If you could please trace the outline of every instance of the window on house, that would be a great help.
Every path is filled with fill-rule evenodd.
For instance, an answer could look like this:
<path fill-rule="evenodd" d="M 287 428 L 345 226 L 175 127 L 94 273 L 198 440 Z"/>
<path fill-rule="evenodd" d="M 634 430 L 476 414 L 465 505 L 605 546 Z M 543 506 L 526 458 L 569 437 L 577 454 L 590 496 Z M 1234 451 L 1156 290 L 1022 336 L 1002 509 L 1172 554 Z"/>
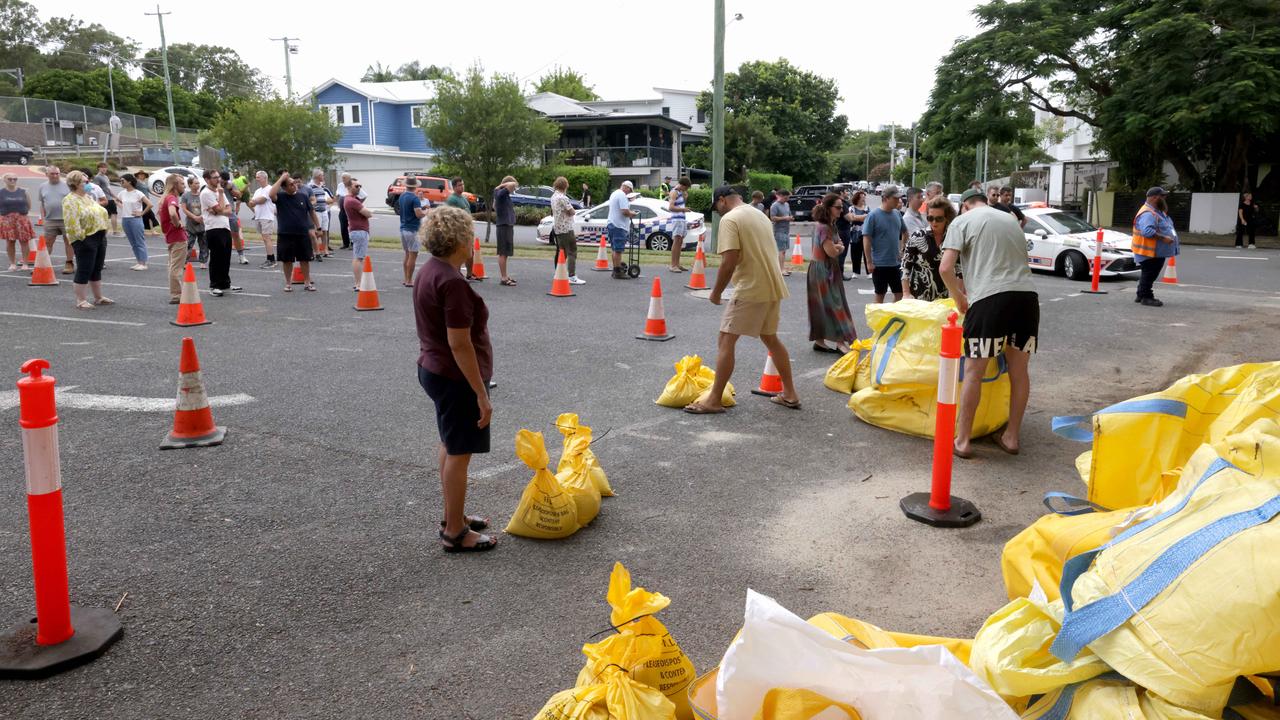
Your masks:
<path fill-rule="evenodd" d="M 662 106 L 661 113 L 663 116 L 670 117 L 670 106 Z"/>
<path fill-rule="evenodd" d="M 702 124 L 706 122 L 706 110 L 699 108 L 696 115 L 697 123 Z"/>
<path fill-rule="evenodd" d="M 426 110 L 425 105 L 411 106 L 411 120 L 414 127 L 421 127 L 422 125 Z"/>
<path fill-rule="evenodd" d="M 361 106 L 357 103 L 349 104 L 327 104 L 319 106 L 323 109 L 328 112 L 334 123 L 340 127 L 361 125 Z"/>

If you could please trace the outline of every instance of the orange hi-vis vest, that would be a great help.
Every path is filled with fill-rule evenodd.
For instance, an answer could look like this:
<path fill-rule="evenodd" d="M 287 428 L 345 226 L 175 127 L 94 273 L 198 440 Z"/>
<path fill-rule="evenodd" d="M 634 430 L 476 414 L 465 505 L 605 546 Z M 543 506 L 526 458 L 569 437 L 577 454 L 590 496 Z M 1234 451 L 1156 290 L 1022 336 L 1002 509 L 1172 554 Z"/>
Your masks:
<path fill-rule="evenodd" d="M 1157 238 L 1151 237 L 1149 238 L 1142 234 L 1138 228 L 1138 221 L 1142 214 L 1149 212 L 1155 213 L 1154 209 L 1144 202 L 1143 206 L 1134 217 L 1131 248 L 1134 255 L 1140 255 L 1145 257 L 1154 258 L 1156 255 L 1156 248 Z"/>

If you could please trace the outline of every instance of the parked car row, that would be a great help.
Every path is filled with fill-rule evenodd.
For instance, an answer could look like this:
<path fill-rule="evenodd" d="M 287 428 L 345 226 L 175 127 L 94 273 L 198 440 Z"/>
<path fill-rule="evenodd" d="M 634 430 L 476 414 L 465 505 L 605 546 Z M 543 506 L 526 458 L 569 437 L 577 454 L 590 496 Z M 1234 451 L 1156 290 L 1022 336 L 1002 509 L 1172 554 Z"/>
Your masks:
<path fill-rule="evenodd" d="M 631 208 L 639 215 L 632 221 L 644 248 L 661 251 L 670 250 L 673 243 L 671 214 L 666 201 L 642 196 L 638 193 L 631 193 L 628 197 Z M 609 209 L 607 202 L 588 209 L 579 210 L 575 215 L 573 224 L 577 242 L 581 245 L 598 245 L 606 231 Z M 682 250 L 692 250 L 706 231 L 704 215 L 690 210 L 686 215 L 687 234 L 682 245 Z M 537 237 L 540 242 L 550 244 L 553 218 L 547 216 L 537 226 Z"/>
<path fill-rule="evenodd" d="M 18 142 L 7 138 L 0 138 L 0 163 L 16 163 L 22 165 L 28 165 L 34 155 L 34 151 Z"/>

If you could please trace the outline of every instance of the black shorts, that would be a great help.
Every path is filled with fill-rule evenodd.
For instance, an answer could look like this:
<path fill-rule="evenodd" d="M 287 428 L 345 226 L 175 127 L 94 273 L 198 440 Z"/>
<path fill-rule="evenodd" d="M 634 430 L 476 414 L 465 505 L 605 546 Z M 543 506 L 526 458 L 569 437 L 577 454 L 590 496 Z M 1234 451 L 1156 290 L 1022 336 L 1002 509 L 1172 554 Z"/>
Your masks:
<path fill-rule="evenodd" d="M 902 276 L 900 266 L 882 267 L 877 265 L 872 272 L 873 290 L 876 295 L 883 295 L 889 292 L 896 294 L 902 294 Z"/>
<path fill-rule="evenodd" d="M 511 257 L 514 253 L 514 227 L 509 225 L 500 225 L 496 227 L 496 243 L 497 247 L 496 254 L 500 256 Z"/>
<path fill-rule="evenodd" d="M 1008 291 L 986 297 L 971 305 L 964 319 L 964 356 L 972 358 L 990 358 L 1000 356 L 1008 345 L 1027 353 L 1036 352 L 1039 317 L 1038 294 L 1030 291 Z"/>
<path fill-rule="evenodd" d="M 118 215 L 118 209 L 115 200 L 108 200 L 106 207 L 109 217 Z"/>
<path fill-rule="evenodd" d="M 313 249 L 309 234 L 287 233 L 277 233 L 276 244 L 276 252 L 277 260 L 284 263 L 301 262 L 309 262 L 313 260 Z"/>
<path fill-rule="evenodd" d="M 440 437 L 448 455 L 464 455 L 478 453 L 488 453 L 490 449 L 490 427 L 478 428 L 477 424 L 480 418 L 477 397 L 467 381 L 453 379 L 430 372 L 418 365 L 418 377 L 420 384 L 435 404 L 437 425 Z"/>

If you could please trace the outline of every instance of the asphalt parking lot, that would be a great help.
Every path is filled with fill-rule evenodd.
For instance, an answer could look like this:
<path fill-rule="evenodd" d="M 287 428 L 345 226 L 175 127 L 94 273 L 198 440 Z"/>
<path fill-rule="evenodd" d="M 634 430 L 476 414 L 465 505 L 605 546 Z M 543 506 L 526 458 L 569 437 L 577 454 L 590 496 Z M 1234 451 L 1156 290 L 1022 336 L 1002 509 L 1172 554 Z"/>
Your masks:
<path fill-rule="evenodd" d="M 0 681 L 5 718 L 529 718 L 553 692 L 572 686 L 586 641 L 609 626 L 605 591 L 613 561 L 625 563 L 637 582 L 673 599 L 661 617 L 702 674 L 717 662 L 739 625 L 746 588 L 766 593 L 802 616 L 833 610 L 904 632 L 970 636 L 1004 600 L 998 558 L 1003 543 L 1040 514 L 1045 490 L 1079 488 L 1072 461 L 1085 448 L 1050 434 L 1051 416 L 1081 413 L 1162 387 L 1183 374 L 1250 360 L 1274 360 L 1280 339 L 1280 252 L 1187 247 L 1179 264 L 1180 286 L 1156 288 L 1165 308 L 1137 307 L 1129 280 L 1106 282 L 1104 296 L 1081 295 L 1083 284 L 1038 274 L 1043 326 L 1021 456 L 1007 457 L 988 444 L 956 467 L 954 492 L 977 503 L 985 519 L 968 530 L 937 530 L 906 521 L 897 507 L 901 496 L 928 487 L 931 443 L 862 424 L 821 381 L 833 357 L 808 349 L 803 272 L 790 277 L 781 335 L 792 353 L 804 409 L 794 413 L 751 395 L 766 358 L 758 342 L 741 342 L 735 378 L 740 405 L 724 416 L 696 417 L 653 405 L 680 355 L 696 353 L 712 363 L 719 310 L 681 286 L 688 279 L 648 266 L 641 281 L 616 281 L 587 270 L 574 298 L 549 298 L 550 266 L 545 260 L 513 260 L 514 289 L 482 282 L 496 354 L 492 453 L 473 462 L 469 509 L 505 524 L 531 474 L 514 456 L 513 437 L 521 427 L 543 432 L 553 461 L 560 455 L 555 416 L 571 410 L 596 429 L 595 449 L 616 491 L 593 524 L 564 541 L 536 541 L 503 535 L 496 553 L 447 557 L 438 548 L 434 528 L 440 515 L 434 418 L 414 373 L 417 350 L 409 291 L 399 286 L 399 252 L 373 252 L 383 312 L 355 313 L 347 255 L 313 266 L 319 291 L 282 294 L 280 273 L 235 265 L 230 272 L 244 294 L 203 300 L 213 326 L 176 329 L 163 269 L 131 273 L 126 241 L 112 237 L 104 290 L 118 305 L 76 312 L 67 275 L 57 288 L 28 287 L 21 273 L 0 273 L 0 370 L 13 382 L 26 358 L 48 358 L 64 394 L 59 415 L 73 603 L 118 609 L 126 634 L 102 659 L 39 683 Z M 20 438 L 13 402 L 0 393 L 0 459 L 10 479 L 0 490 L 0 624 L 22 622 L 33 608 Z M 167 452 L 157 450 L 173 419 L 152 400 L 174 397 L 180 338 L 194 336 L 216 420 L 230 429 L 221 447 Z M 639 342 L 653 273 L 663 280 L 670 343 Z M 871 284 L 864 278 L 847 284 L 860 334 Z"/>

